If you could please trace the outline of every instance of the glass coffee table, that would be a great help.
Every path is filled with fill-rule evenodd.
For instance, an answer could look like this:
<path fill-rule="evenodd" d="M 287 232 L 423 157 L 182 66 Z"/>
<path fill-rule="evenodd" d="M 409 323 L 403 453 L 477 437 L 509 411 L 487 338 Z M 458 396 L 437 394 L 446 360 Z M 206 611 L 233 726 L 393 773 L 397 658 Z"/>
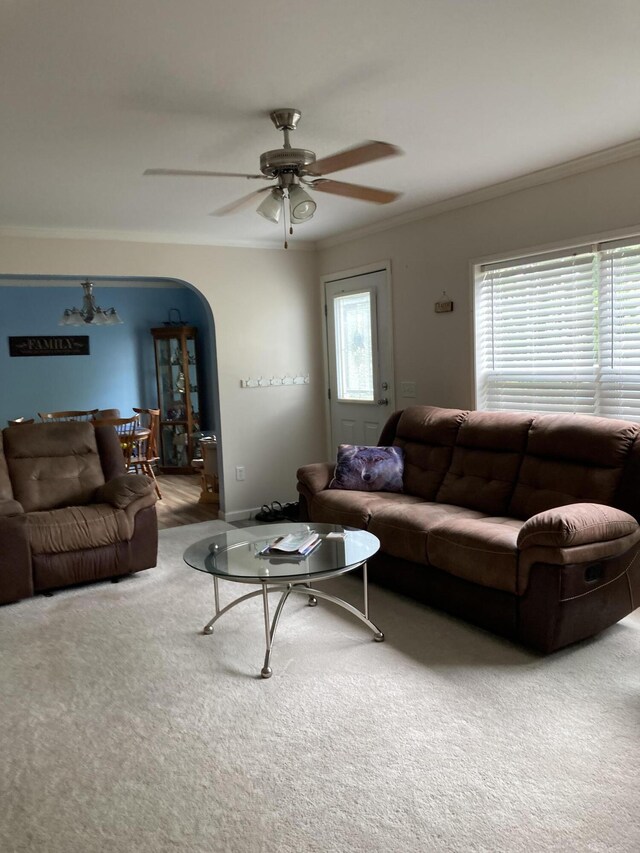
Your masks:
<path fill-rule="evenodd" d="M 262 596 L 266 642 L 266 651 L 261 676 L 268 679 L 272 674 L 271 657 L 274 639 L 283 608 L 291 592 L 308 596 L 310 606 L 315 606 L 319 597 L 343 608 L 361 620 L 373 633 L 373 639 L 378 642 L 384 641 L 384 635 L 369 618 L 367 568 L 367 560 L 379 550 L 380 543 L 377 537 L 365 531 L 327 524 L 284 523 L 263 525 L 231 530 L 201 540 L 188 547 L 184 554 L 184 560 L 190 567 L 212 575 L 214 586 L 215 614 L 203 629 L 203 634 L 211 634 L 215 623 L 221 616 L 240 603 L 256 596 Z M 351 571 L 359 567 L 363 568 L 364 613 L 344 600 L 312 586 L 312 582 L 328 579 Z M 294 558 L 283 555 L 258 556 L 258 552 L 280 535 L 316 531 L 321 536 L 321 544 L 306 558 Z M 218 585 L 219 578 L 239 583 L 259 585 L 259 589 L 240 596 L 221 609 Z M 268 595 L 273 592 L 279 592 L 280 596 L 271 621 Z"/>

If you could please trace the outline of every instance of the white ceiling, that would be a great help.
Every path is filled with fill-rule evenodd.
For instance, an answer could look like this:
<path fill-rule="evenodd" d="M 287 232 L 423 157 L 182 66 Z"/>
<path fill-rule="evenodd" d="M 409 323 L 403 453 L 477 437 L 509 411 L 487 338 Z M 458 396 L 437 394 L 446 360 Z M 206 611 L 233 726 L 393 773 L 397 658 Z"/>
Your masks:
<path fill-rule="evenodd" d="M 442 200 L 637 139 L 640 110 L 640 2 L 633 0 L 322 0 L 52 0 L 0 0 L 0 228 L 84 231 L 229 244 L 282 244 L 282 228 L 264 220 L 251 208 L 225 218 L 207 215 L 256 187 L 242 178 L 143 178 L 145 167 L 257 172 L 260 152 L 282 146 L 282 136 L 267 117 L 273 107 L 297 107 L 303 116 L 291 144 L 314 150 L 319 158 L 371 138 L 399 144 L 405 155 L 339 172 L 336 179 L 403 191 L 403 197 L 391 205 L 379 206 L 318 193 L 315 219 L 296 228 L 295 242 L 321 240 L 351 228 L 362 228 Z"/>

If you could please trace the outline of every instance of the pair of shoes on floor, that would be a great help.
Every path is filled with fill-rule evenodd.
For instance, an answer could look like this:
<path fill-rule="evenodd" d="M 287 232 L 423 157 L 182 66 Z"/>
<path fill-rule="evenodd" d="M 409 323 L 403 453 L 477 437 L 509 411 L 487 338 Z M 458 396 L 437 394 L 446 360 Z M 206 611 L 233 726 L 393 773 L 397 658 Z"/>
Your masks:
<path fill-rule="evenodd" d="M 299 517 L 299 506 L 298 502 L 284 503 L 286 504 L 282 507 L 282 511 L 285 518 L 290 521 L 298 521 Z"/>
<path fill-rule="evenodd" d="M 261 510 L 256 514 L 255 519 L 260 522 L 268 522 L 297 521 L 299 516 L 299 505 L 296 501 L 287 503 L 283 506 L 279 501 L 274 501 L 269 505 L 262 505 Z"/>
<path fill-rule="evenodd" d="M 283 507 L 279 501 L 275 501 L 268 505 L 264 504 L 259 512 L 255 516 L 256 520 L 262 522 L 274 522 L 283 521 L 287 519 L 283 511 Z"/>

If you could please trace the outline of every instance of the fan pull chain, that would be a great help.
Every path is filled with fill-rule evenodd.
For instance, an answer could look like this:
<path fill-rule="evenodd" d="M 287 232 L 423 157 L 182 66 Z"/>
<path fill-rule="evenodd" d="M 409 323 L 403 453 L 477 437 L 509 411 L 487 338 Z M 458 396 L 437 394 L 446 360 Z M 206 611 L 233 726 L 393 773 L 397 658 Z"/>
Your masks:
<path fill-rule="evenodd" d="M 286 201 L 288 197 L 283 194 L 282 199 L 282 226 L 284 229 L 284 245 L 285 249 L 289 249 L 289 244 L 287 241 L 287 206 Z M 293 229 L 289 224 L 289 234 L 293 234 Z"/>
<path fill-rule="evenodd" d="M 285 199 L 283 197 L 283 217 L 284 239 L 284 250 L 288 249 L 287 235 L 286 220 L 286 208 Z"/>

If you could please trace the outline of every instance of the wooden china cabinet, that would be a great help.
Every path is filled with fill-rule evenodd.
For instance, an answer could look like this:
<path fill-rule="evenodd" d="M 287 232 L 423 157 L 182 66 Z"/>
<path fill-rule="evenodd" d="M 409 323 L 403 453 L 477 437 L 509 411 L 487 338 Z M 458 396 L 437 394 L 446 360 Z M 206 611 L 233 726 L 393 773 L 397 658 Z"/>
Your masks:
<path fill-rule="evenodd" d="M 160 410 L 159 441 L 160 468 L 161 473 L 192 473 L 191 461 L 194 457 L 195 441 L 194 434 L 200 430 L 200 410 L 196 342 L 197 328 L 185 325 L 181 326 L 167 326 L 150 329 L 154 342 L 158 398 L 158 406 Z"/>

